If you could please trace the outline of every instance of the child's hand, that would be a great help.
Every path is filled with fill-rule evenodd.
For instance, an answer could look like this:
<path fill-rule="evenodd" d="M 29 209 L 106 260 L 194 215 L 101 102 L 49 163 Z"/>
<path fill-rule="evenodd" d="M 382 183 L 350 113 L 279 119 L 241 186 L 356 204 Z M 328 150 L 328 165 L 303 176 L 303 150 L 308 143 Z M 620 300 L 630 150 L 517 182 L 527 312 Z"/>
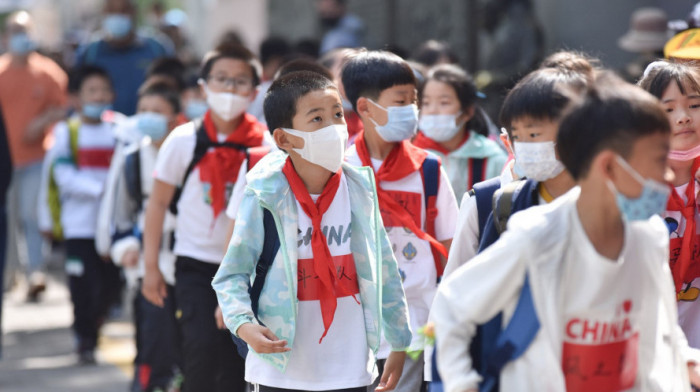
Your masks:
<path fill-rule="evenodd" d="M 700 365 L 694 362 L 690 362 L 686 365 L 688 366 L 688 370 L 690 381 L 693 386 L 697 388 L 700 388 Z"/>
<path fill-rule="evenodd" d="M 266 327 L 257 324 L 249 323 L 245 323 L 238 328 L 237 332 L 238 336 L 242 339 L 257 353 L 278 353 L 290 351 L 292 349 L 287 346 L 287 341 L 278 339 L 271 330 Z"/>
<path fill-rule="evenodd" d="M 148 301 L 157 306 L 162 308 L 164 305 L 164 300 L 167 296 L 167 291 L 166 284 L 161 273 L 158 269 L 150 271 L 147 269 L 144 276 L 142 286 L 142 293 Z"/>
<path fill-rule="evenodd" d="M 223 330 L 227 329 L 223 319 L 223 314 L 220 306 L 217 306 L 214 316 L 216 321 L 217 328 Z"/>
<path fill-rule="evenodd" d="M 139 257 L 139 251 L 137 250 L 131 249 L 127 251 L 126 251 L 122 257 L 121 264 L 123 267 L 128 268 L 136 267 L 138 265 Z"/>
<path fill-rule="evenodd" d="M 374 390 L 380 392 L 393 390 L 397 385 L 400 377 L 401 377 L 406 356 L 406 353 L 402 351 L 392 351 L 389 355 L 385 363 L 384 369 L 378 387 Z"/>

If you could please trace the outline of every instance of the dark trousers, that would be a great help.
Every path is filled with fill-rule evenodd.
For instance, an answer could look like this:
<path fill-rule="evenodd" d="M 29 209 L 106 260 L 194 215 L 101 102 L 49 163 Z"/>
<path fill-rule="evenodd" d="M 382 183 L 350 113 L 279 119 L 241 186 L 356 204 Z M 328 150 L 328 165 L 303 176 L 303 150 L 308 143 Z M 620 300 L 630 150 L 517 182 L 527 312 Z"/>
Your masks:
<path fill-rule="evenodd" d="M 104 260 L 96 253 L 94 239 L 70 239 L 65 241 L 66 251 L 66 270 L 70 292 L 74 310 L 74 319 L 73 328 L 78 340 L 78 352 L 89 351 L 96 349 L 99 328 L 104 321 L 110 306 L 113 304 L 115 293 L 115 275 L 117 283 L 119 278 L 119 269 L 110 262 Z"/>
<path fill-rule="evenodd" d="M 135 381 L 138 385 L 140 391 L 150 391 L 159 387 L 165 390 L 174 376 L 176 369 L 180 367 L 180 342 L 177 323 L 175 316 L 174 286 L 167 286 L 168 295 L 165 299 L 163 308 L 153 305 L 142 295 L 139 284 L 138 290 L 134 300 L 134 313 L 136 329 L 136 337 L 137 355 L 135 361 Z"/>
<path fill-rule="evenodd" d="M 175 294 L 182 337 L 183 368 L 184 378 L 183 392 L 215 392 L 246 391 L 244 376 L 245 362 L 237 353 L 236 347 L 228 330 L 219 330 L 216 325 L 214 314 L 218 304 L 215 292 L 211 286 L 212 280 L 218 268 L 218 265 L 202 262 L 188 257 L 178 256 L 176 263 L 176 275 Z"/>
<path fill-rule="evenodd" d="M 264 386 L 260 385 L 258 391 L 259 392 L 308 392 L 301 390 L 295 390 L 276 388 Z M 359 387 L 355 388 L 325 391 L 326 392 L 366 392 L 366 387 Z"/>

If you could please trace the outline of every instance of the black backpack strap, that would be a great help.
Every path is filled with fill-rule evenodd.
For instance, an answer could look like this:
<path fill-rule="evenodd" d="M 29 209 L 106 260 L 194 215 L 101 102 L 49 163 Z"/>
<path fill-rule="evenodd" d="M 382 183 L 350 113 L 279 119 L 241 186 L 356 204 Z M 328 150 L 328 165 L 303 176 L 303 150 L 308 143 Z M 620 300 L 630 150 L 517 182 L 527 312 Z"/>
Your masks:
<path fill-rule="evenodd" d="M 280 247 L 280 241 L 274 219 L 270 210 L 263 208 L 263 219 L 264 235 L 263 248 L 259 259 L 256 265 L 256 275 L 253 283 L 249 290 L 249 294 L 251 301 L 251 308 L 257 320 L 259 301 L 260 295 L 265 282 L 266 276 Z M 246 358 L 248 351 L 247 344 L 241 339 L 231 334 L 233 340 L 237 348 L 237 351 L 241 357 Z"/>
<path fill-rule="evenodd" d="M 468 186 L 472 187 L 476 184 L 485 180 L 484 170 L 486 165 L 486 158 L 470 158 L 471 178 L 471 184 Z"/>
<path fill-rule="evenodd" d="M 125 178 L 125 184 L 129 195 L 136 205 L 136 213 L 142 209 L 143 199 L 141 176 L 141 159 L 140 155 L 141 149 L 139 145 L 135 150 L 128 153 L 125 158 L 124 172 Z"/>
<path fill-rule="evenodd" d="M 494 193 L 501 187 L 500 178 L 496 177 L 482 182 L 476 183 L 473 189 L 469 191 L 470 197 L 476 197 L 479 231 L 479 237 L 481 237 L 492 209 L 492 200 Z"/>

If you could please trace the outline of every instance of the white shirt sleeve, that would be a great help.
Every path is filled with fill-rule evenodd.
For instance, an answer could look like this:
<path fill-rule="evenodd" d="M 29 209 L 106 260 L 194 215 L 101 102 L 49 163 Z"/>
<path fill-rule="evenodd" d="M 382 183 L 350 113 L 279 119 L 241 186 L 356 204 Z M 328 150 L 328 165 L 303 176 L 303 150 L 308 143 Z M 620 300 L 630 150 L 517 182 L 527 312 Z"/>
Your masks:
<path fill-rule="evenodd" d="M 478 211 L 475 197 L 471 197 L 468 192 L 464 194 L 459 212 L 456 232 L 451 246 L 447 263 L 444 272 L 445 277 L 451 274 L 477 254 L 479 243 L 479 234 Z"/>
<path fill-rule="evenodd" d="M 457 222 L 458 208 L 456 199 L 448 177 L 442 166 L 440 168 L 440 178 L 436 204 L 438 211 L 435 223 L 436 239 L 439 241 L 451 240 L 454 236 Z"/>
<path fill-rule="evenodd" d="M 196 137 L 193 123 L 187 123 L 175 129 L 171 133 L 166 139 L 160 149 L 157 157 L 153 175 L 155 179 L 159 180 L 171 185 L 178 186 L 182 185 L 185 173 L 193 157 L 196 141 Z"/>
<path fill-rule="evenodd" d="M 247 184 L 246 178 L 247 168 L 247 159 L 243 161 L 243 162 L 239 171 L 238 176 L 234 185 L 231 196 L 228 203 L 226 210 L 226 214 L 230 219 L 235 220 L 237 215 L 238 209 L 243 198 L 245 192 L 245 188 Z"/>

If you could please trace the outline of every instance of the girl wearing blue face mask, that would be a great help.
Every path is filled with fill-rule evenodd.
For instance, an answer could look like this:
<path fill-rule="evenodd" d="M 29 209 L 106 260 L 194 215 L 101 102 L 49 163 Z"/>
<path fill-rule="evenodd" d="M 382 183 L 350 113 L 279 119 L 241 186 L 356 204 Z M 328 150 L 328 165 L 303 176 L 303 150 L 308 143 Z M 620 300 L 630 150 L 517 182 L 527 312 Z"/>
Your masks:
<path fill-rule="evenodd" d="M 507 159 L 507 154 L 497 143 L 489 139 L 486 115 L 476 103 L 479 94 L 471 77 L 463 70 L 455 65 L 440 65 L 430 70 L 421 92 L 421 112 L 419 124 L 419 133 L 413 142 L 417 146 L 426 149 L 439 155 L 452 184 L 457 200 L 461 200 L 464 193 L 476 183 L 500 175 Z"/>
<path fill-rule="evenodd" d="M 700 227 L 697 223 L 700 218 L 697 205 L 697 195 L 700 185 L 695 177 L 700 164 L 700 74 L 696 68 L 682 64 L 665 61 L 658 61 L 649 65 L 639 85 L 661 100 L 671 126 L 669 165 L 675 177 L 672 183 L 674 187 L 663 215 L 670 234 L 670 265 L 676 286 L 678 305 L 679 321 L 692 347 L 700 347 L 700 307 L 698 303 L 700 291 L 700 255 L 697 250 L 700 245 Z"/>
<path fill-rule="evenodd" d="M 165 138 L 178 124 L 177 115 L 181 110 L 178 92 L 167 83 L 157 81 L 141 87 L 133 123 L 139 133 L 143 136 L 141 140 L 121 150 L 112 161 L 111 171 L 118 174 L 110 177 L 102 204 L 114 205 L 108 227 L 113 227 L 110 255 L 114 263 L 122 267 L 130 287 L 136 288 L 135 317 L 137 350 L 134 383 L 140 383 L 138 390 L 166 389 L 174 375 L 174 371 L 180 363 L 176 355 L 179 342 L 176 338 L 176 323 L 173 296 L 175 257 L 172 251 L 172 235 L 175 225 L 175 215 L 168 214 L 163 225 L 163 239 L 159 253 L 159 268 L 167 284 L 168 297 L 161 308 L 147 302 L 140 292 L 141 281 L 144 273 L 141 239 L 143 228 L 145 206 L 153 186 L 152 174 L 159 149 Z M 137 375 L 149 375 L 145 378 Z"/>

